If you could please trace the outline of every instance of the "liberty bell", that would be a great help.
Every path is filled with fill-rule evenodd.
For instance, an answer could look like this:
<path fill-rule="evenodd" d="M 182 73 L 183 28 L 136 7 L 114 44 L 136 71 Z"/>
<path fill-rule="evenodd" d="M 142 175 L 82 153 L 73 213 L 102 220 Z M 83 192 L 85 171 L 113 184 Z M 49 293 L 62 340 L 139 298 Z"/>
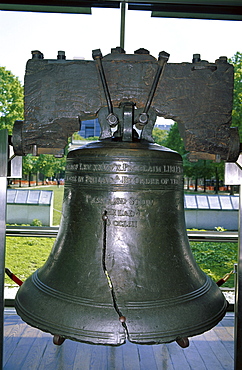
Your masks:
<path fill-rule="evenodd" d="M 187 237 L 184 212 L 183 177 L 182 158 L 177 152 L 150 142 L 156 115 L 148 102 L 145 109 L 136 108 L 132 101 L 125 102 L 118 107 L 113 107 L 107 94 L 107 107 L 102 108 L 99 113 L 99 119 L 102 129 L 101 140 L 70 151 L 67 158 L 62 218 L 58 235 L 48 259 L 45 264 L 24 282 L 16 295 L 16 311 L 29 324 L 58 337 L 96 344 L 119 345 L 129 341 L 142 344 L 156 344 L 174 341 L 200 334 L 216 325 L 225 315 L 227 303 L 219 288 L 198 266 L 192 254 Z"/>

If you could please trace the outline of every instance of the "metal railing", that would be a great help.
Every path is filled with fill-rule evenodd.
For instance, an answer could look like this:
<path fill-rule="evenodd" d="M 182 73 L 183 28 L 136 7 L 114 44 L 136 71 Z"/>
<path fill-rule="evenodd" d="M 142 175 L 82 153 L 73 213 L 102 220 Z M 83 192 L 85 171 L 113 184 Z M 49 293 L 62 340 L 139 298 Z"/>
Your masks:
<path fill-rule="evenodd" d="M 13 237 L 40 237 L 55 238 L 57 235 L 60 226 L 45 227 L 27 226 L 6 226 L 6 236 Z M 192 231 L 188 230 L 187 232 L 189 240 L 192 241 L 203 242 L 201 241 L 212 242 L 238 242 L 238 231 L 225 231 L 221 232 L 215 231 Z"/>
<path fill-rule="evenodd" d="M 59 226 L 46 227 L 34 226 L 6 226 L 6 236 L 9 237 L 40 237 L 55 238 L 57 235 L 59 228 Z"/>

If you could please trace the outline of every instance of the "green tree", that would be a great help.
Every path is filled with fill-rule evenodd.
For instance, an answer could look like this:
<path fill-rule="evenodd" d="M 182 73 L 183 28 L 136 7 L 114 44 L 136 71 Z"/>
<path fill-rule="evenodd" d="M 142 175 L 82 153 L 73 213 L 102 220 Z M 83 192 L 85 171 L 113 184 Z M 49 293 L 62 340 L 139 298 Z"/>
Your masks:
<path fill-rule="evenodd" d="M 57 158 L 52 155 L 44 154 L 46 155 L 40 155 L 38 161 L 38 171 L 44 175 L 44 178 L 51 177 L 60 178 L 64 174 L 66 162 L 66 156 L 65 156 L 61 158 Z"/>
<path fill-rule="evenodd" d="M 176 151 L 182 156 L 187 153 L 186 152 L 183 141 L 179 133 L 178 125 L 175 121 L 174 125 L 172 125 L 167 137 L 165 141 L 164 140 L 164 145 L 169 148 Z"/>
<path fill-rule="evenodd" d="M 31 185 L 31 175 L 34 173 L 36 173 L 36 169 L 35 168 L 37 160 L 37 157 L 36 157 L 31 154 L 27 154 L 27 155 L 23 157 L 23 159 L 22 170 L 23 174 L 28 176 L 29 188 Z"/>
<path fill-rule="evenodd" d="M 152 135 L 155 141 L 155 143 L 160 144 L 158 145 L 163 145 L 163 147 L 165 143 L 168 135 L 168 132 L 166 130 L 162 130 L 157 127 L 155 127 L 152 132 Z"/>
<path fill-rule="evenodd" d="M 0 129 L 8 129 L 10 134 L 12 133 L 13 123 L 14 125 L 15 120 L 19 120 L 23 119 L 24 106 L 24 102 L 23 98 L 24 96 L 23 92 L 23 88 L 20 82 L 16 76 L 15 76 L 9 71 L 4 67 L 0 67 Z"/>
<path fill-rule="evenodd" d="M 56 158 L 52 155 L 46 154 L 42 154 L 39 156 L 34 156 L 31 154 L 27 154 L 27 155 L 23 157 L 23 174 L 28 176 L 29 186 L 30 186 L 31 175 L 36 174 L 36 179 L 37 177 L 37 172 L 41 173 L 44 177 L 44 178 L 49 177 L 54 177 L 58 178 L 63 174 L 65 169 L 66 157 L 60 158 Z"/>
<path fill-rule="evenodd" d="M 55 177 L 61 179 L 59 178 L 64 177 L 64 173 L 66 164 L 66 156 L 65 156 L 61 158 L 56 158 L 54 157 L 53 169 L 54 173 L 53 174 Z"/>
<path fill-rule="evenodd" d="M 206 179 L 211 179 L 215 174 L 214 170 L 212 166 L 212 162 L 208 160 L 199 160 L 196 162 L 190 162 L 186 160 L 184 162 L 184 172 L 187 177 L 195 180 L 195 191 L 197 191 L 198 183 L 198 179 L 203 179 L 204 191 L 205 193 L 206 189 Z"/>
<path fill-rule="evenodd" d="M 43 174 L 44 178 L 53 176 L 54 174 L 54 167 L 55 159 L 53 155 L 45 154 L 41 154 L 38 158 L 37 156 L 36 170 L 42 174 Z"/>
<path fill-rule="evenodd" d="M 68 141 L 69 143 L 73 140 L 89 141 L 96 141 L 100 139 L 98 138 L 100 137 L 96 136 L 85 138 L 81 136 L 80 136 L 78 132 L 74 132 L 71 137 L 70 137 Z"/>
<path fill-rule="evenodd" d="M 233 101 L 232 122 L 232 126 L 237 126 L 239 129 L 240 137 L 242 140 L 242 53 L 238 52 L 236 52 L 234 56 L 230 59 L 229 58 L 229 62 L 233 64 L 234 68 L 234 86 Z"/>
<path fill-rule="evenodd" d="M 188 158 L 189 153 L 185 149 L 183 141 L 179 133 L 178 126 L 176 122 L 171 128 L 168 135 L 166 141 L 165 139 L 164 145 L 169 148 L 178 152 L 182 157 L 183 161 L 184 175 L 188 180 L 188 187 L 189 185 L 189 179 L 195 180 L 195 189 L 197 191 L 198 179 L 202 179 L 205 186 L 206 184 L 206 179 L 210 179 L 215 178 L 215 190 L 217 193 L 219 186 L 219 181 L 223 180 L 224 172 L 224 162 L 219 163 L 215 163 L 209 160 L 199 160 L 196 162 L 189 162 Z M 204 192 L 207 188 L 204 186 Z"/>
<path fill-rule="evenodd" d="M 80 136 L 78 132 L 74 132 L 71 137 L 70 136 L 68 141 L 69 143 L 73 140 L 87 140 L 81 136 Z"/>

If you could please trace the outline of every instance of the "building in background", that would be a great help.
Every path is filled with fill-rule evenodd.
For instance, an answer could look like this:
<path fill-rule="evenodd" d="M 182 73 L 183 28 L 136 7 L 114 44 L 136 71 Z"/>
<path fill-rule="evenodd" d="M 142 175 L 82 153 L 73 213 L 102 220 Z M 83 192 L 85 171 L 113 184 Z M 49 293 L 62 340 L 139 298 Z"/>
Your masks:
<path fill-rule="evenodd" d="M 157 119 L 154 127 L 157 128 L 159 128 L 161 130 L 170 131 L 171 128 L 174 123 L 174 121 L 170 119 L 166 119 L 162 117 L 157 117 Z"/>
<path fill-rule="evenodd" d="M 100 135 L 100 125 L 98 119 L 98 118 L 95 119 L 82 121 L 81 124 L 81 128 L 79 132 L 78 133 L 81 137 L 86 138 L 93 137 L 97 136 L 98 138 Z M 159 128 L 161 130 L 169 131 L 171 127 L 174 123 L 174 121 L 169 119 L 165 119 L 161 117 L 158 117 L 155 127 Z"/>
<path fill-rule="evenodd" d="M 81 123 L 81 128 L 78 134 L 84 138 L 87 138 L 97 136 L 99 137 L 100 135 L 100 125 L 98 120 L 97 118 L 95 119 L 83 121 Z"/>

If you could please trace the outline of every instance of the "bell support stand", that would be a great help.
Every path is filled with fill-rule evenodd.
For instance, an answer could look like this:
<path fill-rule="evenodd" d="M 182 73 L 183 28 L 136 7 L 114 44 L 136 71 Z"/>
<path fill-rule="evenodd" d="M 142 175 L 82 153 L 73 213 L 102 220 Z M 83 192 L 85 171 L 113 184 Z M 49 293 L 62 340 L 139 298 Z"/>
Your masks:
<path fill-rule="evenodd" d="M 4 288 L 5 250 L 6 221 L 6 215 L 7 193 L 7 174 L 8 152 L 8 134 L 7 130 L 1 130 L 0 133 L 0 210 L 1 208 L 0 217 L 0 326 L 1 324 L 0 331 L 0 369 L 3 365 L 3 343 L 4 335 L 3 337 L 4 323 Z"/>
<path fill-rule="evenodd" d="M 240 190 L 239 197 L 239 220 L 238 227 L 239 235 L 238 252 L 236 273 L 235 284 L 235 313 L 234 336 L 234 369 L 237 370 L 242 368 L 242 304 L 242 155 L 240 155 L 235 163 L 231 163 L 227 162 L 225 166 L 225 179 L 224 183 L 227 185 L 239 185 Z"/>
<path fill-rule="evenodd" d="M 2 367 L 3 359 L 3 340 L 4 318 L 4 286 L 5 264 L 5 251 L 6 229 L 6 217 L 7 195 L 7 178 L 22 178 L 22 157 L 15 156 L 11 142 L 11 138 L 8 134 L 8 130 L 4 129 L 0 131 L 0 211 L 1 209 L 0 216 L 0 368 Z"/>

